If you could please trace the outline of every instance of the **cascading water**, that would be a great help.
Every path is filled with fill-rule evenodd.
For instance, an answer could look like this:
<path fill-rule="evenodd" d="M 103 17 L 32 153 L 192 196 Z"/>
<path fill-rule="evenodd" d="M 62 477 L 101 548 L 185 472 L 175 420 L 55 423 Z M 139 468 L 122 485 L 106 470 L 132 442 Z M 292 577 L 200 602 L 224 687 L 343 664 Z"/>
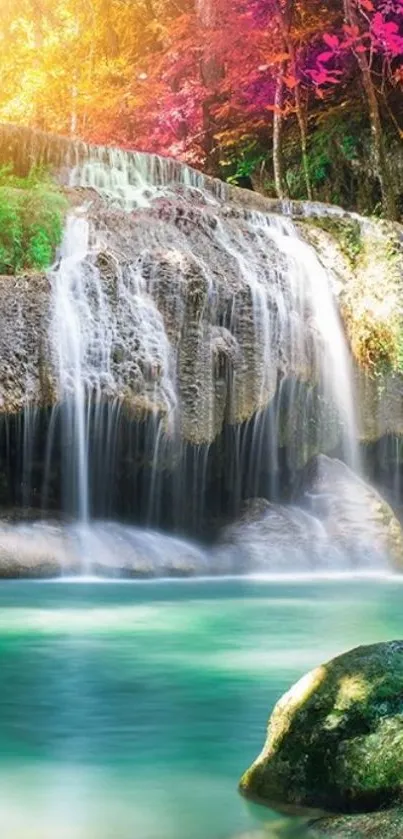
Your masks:
<path fill-rule="evenodd" d="M 170 525 L 194 534 L 203 534 L 209 514 L 213 520 L 216 502 L 220 519 L 238 514 L 243 499 L 262 495 L 274 502 L 292 494 L 295 478 L 313 454 L 337 449 L 353 470 L 358 468 L 357 435 L 349 356 L 333 293 L 331 279 L 311 247 L 303 241 L 291 219 L 246 209 L 231 202 L 227 187 L 177 163 L 156 157 L 59 141 L 57 157 L 60 175 L 77 196 L 68 219 L 59 259 L 51 274 L 51 315 L 48 332 L 50 372 L 56 397 L 48 423 L 42 496 L 48 503 L 55 451 L 60 448 L 64 490 L 63 508 L 90 533 L 93 520 L 141 510 L 140 520 L 147 525 Z M 278 510 L 276 522 L 294 520 L 294 535 L 304 526 L 314 540 L 325 535 L 324 526 L 306 510 Z M 92 528 L 92 543 L 83 550 L 95 568 L 102 541 Z M 41 136 L 39 159 L 48 160 L 51 148 Z M 136 557 L 145 552 L 145 542 L 136 537 Z M 184 555 L 200 556 L 194 547 L 184 549 Z M 227 554 L 222 566 L 234 570 Z M 122 533 L 116 533 L 117 545 L 122 544 Z"/>
<path fill-rule="evenodd" d="M 89 243 L 89 225 L 83 216 L 70 216 L 67 221 L 66 229 L 61 251 L 59 267 L 54 273 L 54 310 L 51 328 L 53 341 L 57 352 L 57 359 L 60 396 L 63 408 L 63 436 L 70 443 L 64 469 L 68 476 L 69 494 L 72 511 L 82 523 L 87 524 L 89 517 L 88 466 L 88 442 L 86 422 L 86 402 L 85 357 L 87 352 L 83 322 L 90 322 L 91 314 L 86 303 L 83 287 L 86 281 L 84 261 L 88 253 Z M 99 325 L 93 324 L 92 329 L 97 329 Z M 102 342 L 98 345 L 102 353 Z"/>

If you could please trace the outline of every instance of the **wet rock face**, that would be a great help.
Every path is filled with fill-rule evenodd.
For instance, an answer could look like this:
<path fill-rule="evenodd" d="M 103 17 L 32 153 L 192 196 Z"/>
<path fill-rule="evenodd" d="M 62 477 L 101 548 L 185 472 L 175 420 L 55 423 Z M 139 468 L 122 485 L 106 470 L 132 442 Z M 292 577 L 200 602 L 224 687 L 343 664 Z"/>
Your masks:
<path fill-rule="evenodd" d="M 401 797 L 403 789 L 403 730 L 401 697 L 403 693 L 403 641 L 394 641 L 355 649 L 319 667 L 302 678 L 277 704 L 270 719 L 267 740 L 260 755 L 241 780 L 241 792 L 268 805 L 292 808 L 308 808 L 343 813 L 383 809 Z M 336 831 L 335 836 L 354 835 Z"/>
<path fill-rule="evenodd" d="M 126 212 L 88 191 L 68 192 L 73 205 L 84 204 L 90 229 L 89 251 L 82 259 L 77 311 L 83 336 L 81 365 L 84 384 L 90 394 L 123 401 L 133 416 L 152 411 L 164 417 L 165 429 L 194 444 L 209 443 L 216 438 L 225 423 L 242 423 L 271 402 L 280 378 L 294 376 L 303 381 L 316 381 L 319 375 L 318 361 L 323 349 L 312 312 L 311 290 L 296 278 L 293 262 L 281 246 L 281 236 L 268 217 L 257 220 L 243 211 L 177 186 L 169 196 L 157 196 L 149 205 Z M 61 328 L 51 326 L 55 302 L 51 291 L 58 279 L 58 264 L 48 277 L 5 278 L 0 281 L 0 312 L 2 323 L 0 374 L 0 398 L 3 411 L 20 410 L 26 403 L 44 405 L 59 398 L 57 343 Z"/>
<path fill-rule="evenodd" d="M 354 816 L 346 816 L 335 818 L 323 819 L 316 821 L 311 824 L 310 836 L 314 839 L 321 839 L 321 837 L 328 837 L 336 839 L 401 839 L 403 832 L 403 809 L 392 809 L 376 813 Z"/>
<path fill-rule="evenodd" d="M 17 413 L 27 404 L 40 401 L 45 405 L 51 403 L 55 397 L 55 383 L 51 368 L 47 348 L 47 332 L 49 321 L 49 282 L 45 276 L 0 277 L 0 413 Z"/>
<path fill-rule="evenodd" d="M 280 424 L 281 445 L 293 441 L 300 469 L 315 451 L 332 451 L 340 440 L 340 424 L 330 421 L 327 405 L 323 412 L 315 391 L 326 352 L 327 323 L 320 323 L 314 302 L 329 277 L 343 314 L 358 311 L 371 298 L 371 310 L 376 326 L 382 309 L 378 302 L 388 296 L 388 313 L 396 311 L 401 288 L 400 264 L 389 254 L 392 231 L 327 205 L 272 201 L 251 191 L 236 189 L 172 161 L 140 153 L 95 147 L 13 125 L 0 125 L 0 162 L 13 160 L 17 170 L 23 174 L 34 163 L 53 166 L 75 209 L 85 206 L 91 229 L 91 251 L 83 261 L 84 285 L 92 323 L 101 322 L 102 329 L 95 330 L 83 362 L 87 390 L 109 400 L 119 399 L 137 419 L 148 412 L 164 417 L 164 429 L 192 444 L 212 443 L 225 424 L 240 424 L 268 406 L 281 383 L 292 378 L 311 387 L 310 402 L 316 401 L 314 423 L 302 417 L 307 405 L 297 405 Z M 52 307 L 46 278 L 30 278 L 36 290 L 32 291 L 16 280 L 0 281 L 0 314 L 6 330 L 0 349 L 0 411 L 20 410 L 23 404 L 53 404 L 60 395 L 54 347 L 47 330 Z M 362 377 L 358 383 L 364 440 L 373 439 L 391 430 L 401 434 L 402 398 L 401 377 L 397 373 L 391 381 Z M 295 230 L 287 215 L 297 219 L 305 239 L 313 244 L 321 260 L 302 255 Z M 108 335 L 107 363 L 94 374 L 94 359 L 100 359 L 99 343 Z M 19 300 L 16 348 L 11 341 L 16 314 L 12 301 Z M 104 306 L 102 312 L 94 278 L 98 270 Z M 328 272 L 315 287 L 314 277 L 321 271 L 321 262 Z M 391 276 L 390 284 L 379 289 L 378 276 Z M 351 240 L 351 228 L 360 234 Z M 325 221 L 325 231 L 316 226 Z"/>
<path fill-rule="evenodd" d="M 355 214 L 341 213 L 332 217 L 322 213 L 320 217 L 306 216 L 298 225 L 301 235 L 313 245 L 321 262 L 334 278 L 334 287 L 355 364 L 355 389 L 357 394 L 358 422 L 361 439 L 366 442 L 374 441 L 387 434 L 403 435 L 403 373 L 401 361 L 401 341 L 402 327 L 401 304 L 403 289 L 403 228 L 398 224 L 373 218 L 364 218 Z"/>
<path fill-rule="evenodd" d="M 317 293 L 324 289 L 327 301 L 332 298 L 326 275 L 317 277 L 321 269 L 313 253 L 299 240 L 291 221 L 269 213 L 283 210 L 280 205 L 232 188 L 177 163 L 150 155 L 96 147 L 13 126 L 0 126 L 0 160 L 12 160 L 22 174 L 31 163 L 52 165 L 56 176 L 65 186 L 74 214 L 85 217 L 89 226 L 89 247 L 82 252 L 74 289 L 78 330 L 82 337 L 79 362 L 85 392 L 100 399 L 119 400 L 136 419 L 150 413 L 162 417 L 164 432 L 195 445 L 212 443 L 226 425 L 242 424 L 270 405 L 281 381 L 296 379 L 314 391 L 326 366 L 326 357 L 330 351 L 326 325 L 318 318 Z M 0 283 L 0 312 L 5 329 L 0 377 L 0 409 L 18 411 L 26 404 L 48 405 L 65 396 L 74 374 L 68 370 L 61 386 L 58 344 L 61 323 L 54 323 L 56 306 L 54 291 L 63 273 L 59 262 L 46 278 L 29 278 L 33 290 L 18 280 Z M 18 340 L 13 348 L 13 329 L 16 316 L 13 300 L 18 300 Z M 290 428 L 284 432 L 299 440 L 307 423 L 301 422 L 301 429 Z M 66 255 L 62 246 L 62 265 Z"/>

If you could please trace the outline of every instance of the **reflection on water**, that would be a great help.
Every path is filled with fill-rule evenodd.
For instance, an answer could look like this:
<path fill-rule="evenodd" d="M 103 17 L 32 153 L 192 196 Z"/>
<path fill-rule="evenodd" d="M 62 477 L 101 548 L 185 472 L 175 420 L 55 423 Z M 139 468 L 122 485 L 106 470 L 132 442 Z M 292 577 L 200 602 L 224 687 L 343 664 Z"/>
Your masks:
<path fill-rule="evenodd" d="M 2 583 L 0 590 L 0 824 L 3 836 L 18 839 L 224 839 L 253 834 L 259 839 L 301 836 L 301 827 L 263 808 L 249 805 L 237 794 L 237 780 L 262 746 L 268 713 L 279 695 L 307 670 L 349 646 L 401 636 L 401 586 L 393 581 L 278 581 L 218 580 L 137 584 L 82 584 Z"/>

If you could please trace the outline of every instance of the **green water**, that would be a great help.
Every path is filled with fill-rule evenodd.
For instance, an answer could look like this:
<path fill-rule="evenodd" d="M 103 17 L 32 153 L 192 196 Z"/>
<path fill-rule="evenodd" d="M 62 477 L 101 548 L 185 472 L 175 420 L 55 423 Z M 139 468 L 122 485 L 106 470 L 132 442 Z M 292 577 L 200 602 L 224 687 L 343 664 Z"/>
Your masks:
<path fill-rule="evenodd" d="M 280 818 L 264 808 L 250 807 L 237 794 L 237 779 L 261 747 L 268 713 L 281 693 L 307 670 L 342 650 L 358 644 L 403 636 L 403 586 L 393 581 L 262 582 L 225 580 L 221 581 L 116 584 L 2 583 L 0 589 L 0 826 L 2 839 L 225 839 L 260 827 L 260 821 Z"/>

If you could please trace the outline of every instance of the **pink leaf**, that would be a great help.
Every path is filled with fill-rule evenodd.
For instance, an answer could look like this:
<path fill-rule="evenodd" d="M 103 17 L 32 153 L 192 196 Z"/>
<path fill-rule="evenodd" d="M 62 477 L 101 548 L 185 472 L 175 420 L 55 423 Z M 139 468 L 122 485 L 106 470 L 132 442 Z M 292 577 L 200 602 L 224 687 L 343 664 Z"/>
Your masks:
<path fill-rule="evenodd" d="M 339 40 L 337 36 L 336 35 L 332 35 L 328 33 L 324 33 L 323 38 L 324 42 L 331 48 L 336 51 L 339 46 Z"/>
<path fill-rule="evenodd" d="M 334 52 L 330 52 L 328 51 L 322 53 L 318 55 L 317 60 L 320 62 L 326 62 L 334 58 Z"/>

